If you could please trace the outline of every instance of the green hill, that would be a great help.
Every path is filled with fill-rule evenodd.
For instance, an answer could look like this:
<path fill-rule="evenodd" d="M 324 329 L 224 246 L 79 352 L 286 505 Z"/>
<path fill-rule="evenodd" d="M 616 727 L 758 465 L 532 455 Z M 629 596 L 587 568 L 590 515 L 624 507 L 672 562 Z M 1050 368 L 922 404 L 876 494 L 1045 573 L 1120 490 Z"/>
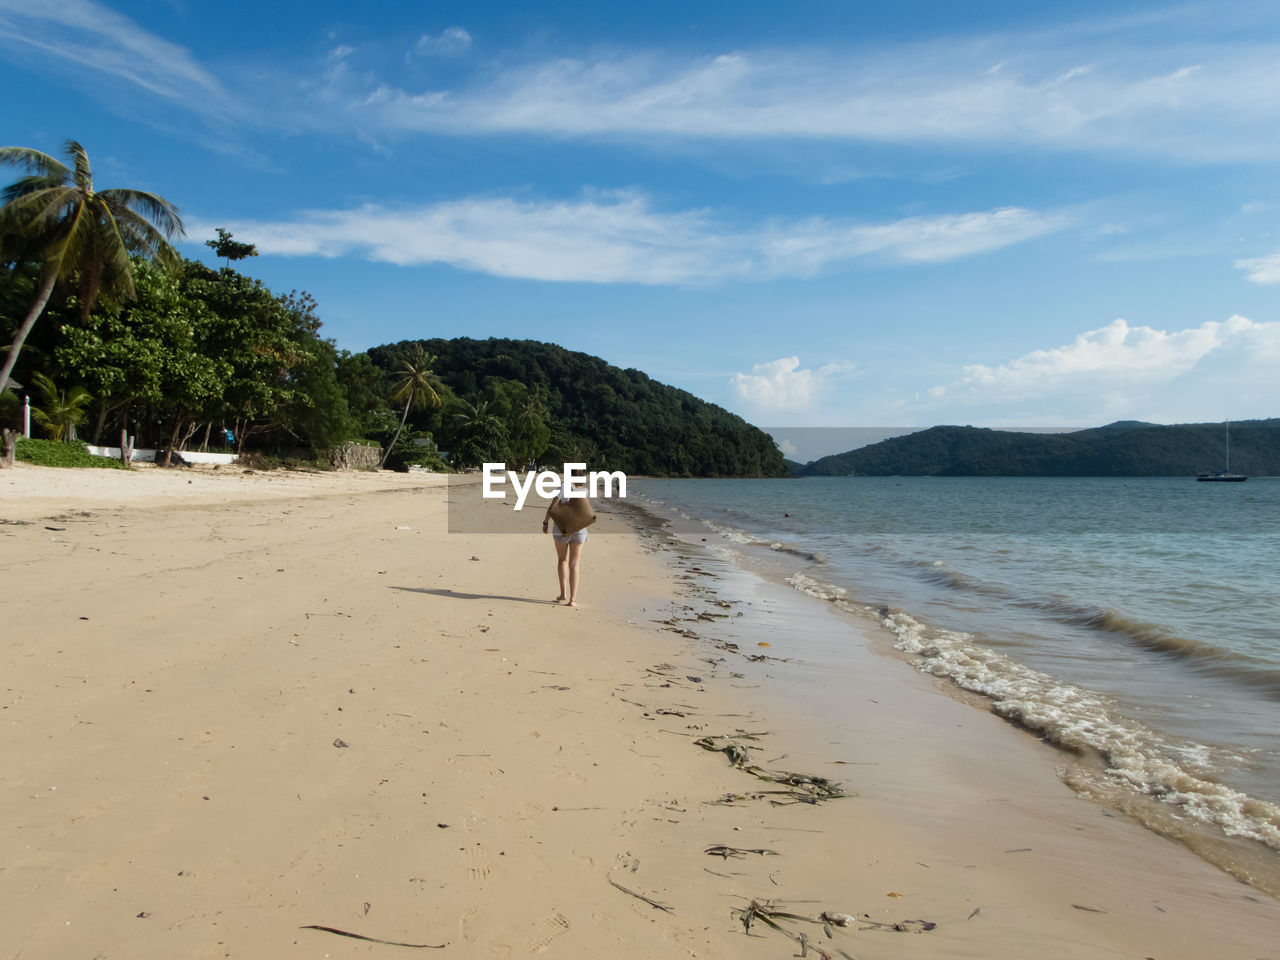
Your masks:
<path fill-rule="evenodd" d="M 466 399 L 472 405 L 485 400 L 500 414 L 508 410 L 507 423 L 516 424 L 516 409 L 533 397 L 541 399 L 552 440 L 539 461 L 555 465 L 560 457 L 586 459 L 593 468 L 617 469 L 636 474 L 662 476 L 787 476 L 785 460 L 770 436 L 733 414 L 690 393 L 656 381 L 639 370 L 617 368 L 598 357 L 533 340 L 456 338 L 419 341 L 436 358 L 434 369 L 454 397 Z M 452 449 L 461 439 L 448 404 L 437 414 L 410 416 L 421 428 L 431 429 L 441 449 Z M 414 340 L 369 349 L 374 365 L 391 372 Z"/>
<path fill-rule="evenodd" d="M 1221 423 L 1161 425 L 1124 420 L 1101 427 L 1060 434 L 1027 433 L 962 426 L 940 426 L 813 461 L 797 472 L 802 476 L 1185 476 L 1224 468 L 1225 429 Z M 1235 422 L 1230 425 L 1231 470 L 1249 475 L 1280 475 L 1280 418 Z"/>

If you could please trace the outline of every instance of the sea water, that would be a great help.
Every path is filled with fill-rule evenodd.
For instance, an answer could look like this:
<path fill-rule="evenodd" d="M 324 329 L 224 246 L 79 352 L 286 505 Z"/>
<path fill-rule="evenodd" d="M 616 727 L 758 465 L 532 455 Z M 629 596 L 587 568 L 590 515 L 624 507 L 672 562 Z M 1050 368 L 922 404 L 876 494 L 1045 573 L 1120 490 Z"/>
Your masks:
<path fill-rule="evenodd" d="M 810 478 L 789 480 L 632 480 L 632 496 L 670 518 L 674 529 L 815 599 L 876 622 L 917 668 L 943 679 L 1073 757 L 1089 759 L 1067 778 L 1081 792 L 1143 816 L 1156 828 L 1196 846 L 1210 833 L 1252 846 L 1254 859 L 1280 856 L 1280 479 L 1255 478 L 1244 484 L 1201 484 L 1189 479 L 975 478 Z"/>

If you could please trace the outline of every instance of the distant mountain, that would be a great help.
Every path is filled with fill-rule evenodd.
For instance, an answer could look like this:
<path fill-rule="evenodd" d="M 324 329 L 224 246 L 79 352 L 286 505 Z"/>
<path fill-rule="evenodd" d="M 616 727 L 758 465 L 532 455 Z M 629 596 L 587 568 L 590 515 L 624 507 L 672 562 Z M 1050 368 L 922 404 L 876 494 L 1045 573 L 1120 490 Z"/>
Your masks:
<path fill-rule="evenodd" d="M 1163 425 L 1121 420 L 1105 426 L 1061 434 L 1027 433 L 962 426 L 940 426 L 810 462 L 797 472 L 801 476 L 1187 476 L 1224 468 L 1225 442 L 1223 423 Z M 1280 475 L 1280 418 L 1230 423 L 1231 471 L 1255 476 Z"/>

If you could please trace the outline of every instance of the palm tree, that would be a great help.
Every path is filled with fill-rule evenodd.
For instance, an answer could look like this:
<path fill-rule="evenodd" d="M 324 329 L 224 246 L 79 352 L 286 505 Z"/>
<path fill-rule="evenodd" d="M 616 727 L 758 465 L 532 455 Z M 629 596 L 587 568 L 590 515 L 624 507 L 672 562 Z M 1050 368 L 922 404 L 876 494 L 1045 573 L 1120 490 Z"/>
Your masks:
<path fill-rule="evenodd" d="M 112 303 L 134 298 L 132 254 L 152 258 L 169 267 L 181 260 L 169 242 L 185 234 L 177 208 L 156 194 L 130 189 L 95 190 L 86 150 L 77 142 L 69 139 L 64 146 L 72 167 L 38 151 L 20 147 L 0 147 L 0 163 L 24 167 L 31 172 L 3 190 L 0 211 L 0 236 L 20 246 L 27 259 L 42 263 L 34 302 L 19 328 L 0 372 L 0 392 L 4 389 L 25 340 L 44 309 L 56 284 L 75 281 L 82 318 L 86 317 L 99 296 Z"/>
<path fill-rule="evenodd" d="M 472 433 L 496 419 L 494 415 L 489 413 L 490 403 L 489 399 L 481 399 L 474 403 L 463 400 L 464 411 L 455 413 L 454 418 L 460 422 L 463 432 Z"/>
<path fill-rule="evenodd" d="M 83 386 L 74 386 L 62 391 L 46 374 L 36 372 L 31 380 L 44 399 L 41 407 L 32 407 L 32 415 L 37 423 L 49 431 L 53 440 L 62 441 L 69 429 L 84 422 L 86 415 L 86 406 L 92 399 L 90 392 Z"/>
<path fill-rule="evenodd" d="M 515 422 L 517 447 L 516 452 L 518 459 L 525 462 L 535 461 L 545 450 L 550 437 L 550 429 L 547 423 L 548 410 L 542 397 L 533 391 L 529 391 L 517 414 Z"/>
<path fill-rule="evenodd" d="M 421 343 L 416 343 L 395 373 L 390 397 L 394 401 L 404 400 L 405 404 L 400 423 L 390 443 L 384 452 L 380 467 L 384 467 L 403 429 L 410 409 L 419 409 L 425 407 L 438 408 L 442 402 L 443 384 L 432 368 L 437 357 L 426 353 Z"/>

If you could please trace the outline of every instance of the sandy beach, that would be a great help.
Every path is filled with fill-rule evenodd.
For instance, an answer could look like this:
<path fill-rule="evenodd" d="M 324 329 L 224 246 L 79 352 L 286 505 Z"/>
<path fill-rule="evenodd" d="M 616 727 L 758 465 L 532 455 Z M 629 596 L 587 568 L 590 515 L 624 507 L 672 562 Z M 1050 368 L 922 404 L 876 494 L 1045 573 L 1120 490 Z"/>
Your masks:
<path fill-rule="evenodd" d="M 1280 958 L 1280 903 L 1118 814 L 1080 798 L 1054 776 L 1055 752 L 872 648 L 789 655 L 788 636 L 823 633 L 824 607 L 796 614 L 782 587 L 738 583 L 752 602 L 726 602 L 695 558 L 641 537 L 623 510 L 604 511 L 585 553 L 581 608 L 557 606 L 553 548 L 537 531 L 542 509 L 525 509 L 526 535 L 448 532 L 446 478 L 431 475 L 255 473 L 238 470 L 58 470 L 21 465 L 0 473 L 0 568 L 5 594 L 0 667 L 0 959 L 401 956 L 411 951 L 463 956 L 783 958 L 804 953 L 858 958 Z M 742 766 L 839 782 L 847 796 L 810 804 L 813 784 L 766 781 L 696 743 L 749 749 Z M 778 918 L 804 945 L 757 918 L 747 933 L 738 913 L 753 901 L 796 916 L 852 915 L 849 927 Z M 848 734 L 834 740 L 822 720 L 838 711 Z"/>

